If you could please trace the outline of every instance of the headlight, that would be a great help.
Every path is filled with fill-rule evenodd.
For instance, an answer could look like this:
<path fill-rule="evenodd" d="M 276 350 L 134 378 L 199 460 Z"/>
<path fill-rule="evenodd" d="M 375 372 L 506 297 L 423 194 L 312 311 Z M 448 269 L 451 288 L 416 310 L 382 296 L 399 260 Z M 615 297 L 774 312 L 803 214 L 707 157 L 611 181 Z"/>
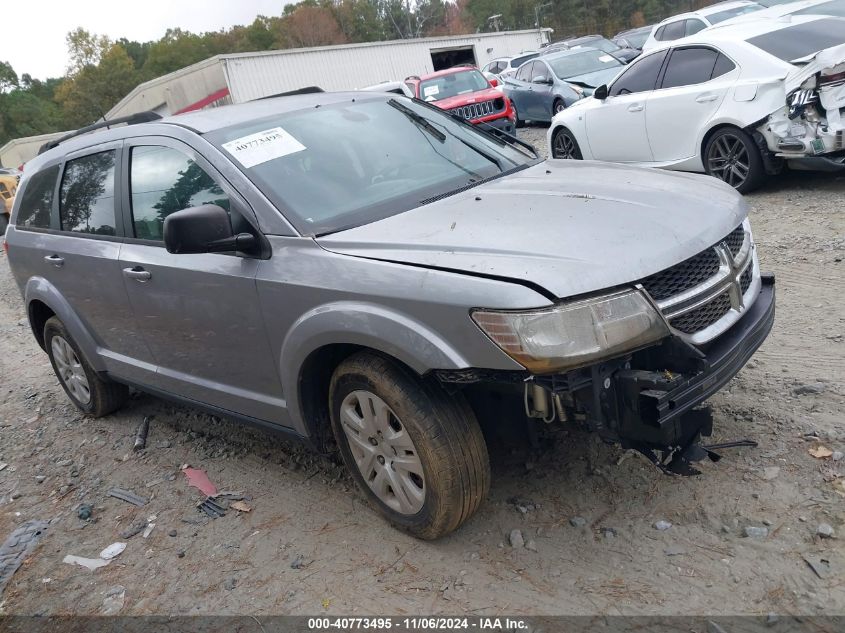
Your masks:
<path fill-rule="evenodd" d="M 472 312 L 472 319 L 502 350 L 533 373 L 545 373 L 575 368 L 637 349 L 659 340 L 669 334 L 668 328 L 656 310 L 639 291 L 629 290 L 595 298 L 563 304 L 551 308 L 520 312 L 477 310 Z"/>

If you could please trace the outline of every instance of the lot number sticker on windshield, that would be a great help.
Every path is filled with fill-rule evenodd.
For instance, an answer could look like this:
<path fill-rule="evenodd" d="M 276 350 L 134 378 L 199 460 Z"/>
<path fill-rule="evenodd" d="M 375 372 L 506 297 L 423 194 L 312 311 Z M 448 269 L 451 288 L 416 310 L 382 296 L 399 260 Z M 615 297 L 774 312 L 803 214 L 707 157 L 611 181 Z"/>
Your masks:
<path fill-rule="evenodd" d="M 609 63 L 615 60 L 614 59 L 611 55 L 603 55 L 598 58 L 601 62 L 605 63 Z"/>
<path fill-rule="evenodd" d="M 424 97 L 426 98 L 435 96 L 439 94 L 439 86 L 435 85 L 429 86 L 424 88 Z"/>
<path fill-rule="evenodd" d="M 305 150 L 307 148 L 280 126 L 236 139 L 223 144 L 223 147 L 245 167 L 250 168 L 268 161 Z"/>

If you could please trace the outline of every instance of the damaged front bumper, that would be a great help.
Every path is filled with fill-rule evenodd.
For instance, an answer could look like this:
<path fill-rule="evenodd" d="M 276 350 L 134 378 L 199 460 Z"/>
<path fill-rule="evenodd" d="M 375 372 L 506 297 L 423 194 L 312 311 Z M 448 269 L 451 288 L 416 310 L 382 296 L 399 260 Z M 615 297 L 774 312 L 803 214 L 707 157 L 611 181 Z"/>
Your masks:
<path fill-rule="evenodd" d="M 551 394 L 559 418 L 580 420 L 607 440 L 620 442 L 626 448 L 668 451 L 687 446 L 701 435 L 710 435 L 710 416 L 694 409 L 721 388 L 736 375 L 767 337 L 773 325 L 775 309 L 774 276 L 764 274 L 759 296 L 741 319 L 722 335 L 705 346 L 695 347 L 673 337 L 664 341 L 661 345 L 643 350 L 625 358 L 606 362 L 560 376 L 539 376 L 532 378 L 535 384 Z"/>

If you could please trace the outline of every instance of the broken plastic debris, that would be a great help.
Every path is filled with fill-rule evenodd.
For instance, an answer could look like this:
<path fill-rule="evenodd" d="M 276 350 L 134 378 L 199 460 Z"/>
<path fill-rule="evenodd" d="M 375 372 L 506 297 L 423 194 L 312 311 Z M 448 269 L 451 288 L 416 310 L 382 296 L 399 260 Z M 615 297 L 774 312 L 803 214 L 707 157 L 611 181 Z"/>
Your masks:
<path fill-rule="evenodd" d="M 110 560 L 114 558 L 120 554 L 124 551 L 126 547 L 126 543 L 117 542 L 110 545 L 100 552 L 100 558 L 106 560 Z"/>
<path fill-rule="evenodd" d="M 240 512 L 250 512 L 252 508 L 242 501 L 234 501 L 230 507 Z"/>
<path fill-rule="evenodd" d="M 139 496 L 130 491 L 118 488 L 111 488 L 106 495 L 117 498 L 137 506 L 145 506 L 148 500 Z"/>
<path fill-rule="evenodd" d="M 189 467 L 185 467 L 183 471 L 188 480 L 189 485 L 198 489 L 206 496 L 213 496 L 217 494 L 217 488 L 210 480 L 205 472 L 201 470 Z"/>
<path fill-rule="evenodd" d="M 820 445 L 809 449 L 809 454 L 815 458 L 820 459 L 825 459 L 830 458 L 833 454 L 832 450 L 822 445 Z"/>
<path fill-rule="evenodd" d="M 92 571 L 109 564 L 111 560 L 104 560 L 101 558 L 92 559 L 73 555 L 66 555 L 63 560 L 64 563 L 71 564 L 77 564 L 86 568 Z"/>
<path fill-rule="evenodd" d="M 225 512 L 227 508 L 227 505 L 219 503 L 212 497 L 208 497 L 197 505 L 198 509 L 210 517 L 215 518 L 225 516 Z"/>
<path fill-rule="evenodd" d="M 144 531 L 142 535 L 143 538 L 147 539 L 155 527 L 156 523 L 149 523 Z"/>

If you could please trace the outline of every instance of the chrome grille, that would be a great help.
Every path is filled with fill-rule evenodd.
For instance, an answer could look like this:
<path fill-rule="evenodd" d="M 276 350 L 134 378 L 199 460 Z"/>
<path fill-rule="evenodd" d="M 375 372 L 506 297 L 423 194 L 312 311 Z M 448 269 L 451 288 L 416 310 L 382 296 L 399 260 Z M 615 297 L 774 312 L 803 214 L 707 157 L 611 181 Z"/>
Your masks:
<path fill-rule="evenodd" d="M 496 112 L 502 108 L 496 106 L 496 99 L 459 107 L 450 110 L 449 112 L 465 119 L 472 120 L 487 116 Z"/>
<path fill-rule="evenodd" d="M 742 274 L 740 278 L 740 286 L 742 295 L 745 295 L 751 284 L 753 279 L 753 264 L 749 263 L 745 270 Z"/>
<path fill-rule="evenodd" d="M 752 245 L 745 243 L 751 240 L 744 225 L 740 225 L 715 245 L 668 269 L 650 276 L 640 282 L 644 290 L 648 292 L 670 325 L 680 334 L 687 335 L 690 342 L 698 344 L 711 340 L 733 324 L 745 309 L 745 295 L 754 283 L 754 255 Z M 720 327 L 710 327 L 718 322 L 722 323 Z"/>
<path fill-rule="evenodd" d="M 697 286 L 718 273 L 720 265 L 718 256 L 714 249 L 710 248 L 668 269 L 652 275 L 641 282 L 643 286 L 656 302 L 673 296 Z"/>
<path fill-rule="evenodd" d="M 741 224 L 725 238 L 724 241 L 727 245 L 733 257 L 736 258 L 740 252 L 745 240 L 745 232 L 743 227 Z"/>
<path fill-rule="evenodd" d="M 671 325 L 676 329 L 687 334 L 693 334 L 706 328 L 715 323 L 725 315 L 731 308 L 731 302 L 729 292 L 724 292 L 708 303 L 698 308 L 686 313 L 670 321 Z"/>

